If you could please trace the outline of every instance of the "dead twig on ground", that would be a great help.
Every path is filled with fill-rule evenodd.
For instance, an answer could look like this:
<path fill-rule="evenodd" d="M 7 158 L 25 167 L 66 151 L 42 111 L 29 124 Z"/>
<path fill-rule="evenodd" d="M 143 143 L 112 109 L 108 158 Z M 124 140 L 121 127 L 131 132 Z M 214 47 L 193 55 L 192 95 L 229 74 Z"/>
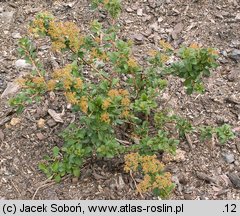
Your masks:
<path fill-rule="evenodd" d="M 128 141 L 122 140 L 115 138 L 116 141 L 124 145 L 131 145 L 132 143 Z"/>
<path fill-rule="evenodd" d="M 139 189 L 138 188 L 137 184 L 132 174 L 132 171 L 130 171 L 130 175 L 138 192 L 140 195 L 142 199 L 143 197 L 143 196 Z"/>
<path fill-rule="evenodd" d="M 206 174 L 201 172 L 197 172 L 196 174 L 199 179 L 204 180 L 208 182 L 217 183 L 217 179 L 209 176 Z"/>
<path fill-rule="evenodd" d="M 21 196 L 21 194 L 18 188 L 12 180 L 12 178 L 10 181 L 16 191 L 18 192 L 19 196 Z"/>
<path fill-rule="evenodd" d="M 40 183 L 40 185 L 36 190 L 32 198 L 32 200 L 34 200 L 39 190 L 42 188 L 56 184 L 56 182 L 50 178 L 49 178 L 44 181 Z M 70 176 L 68 175 L 63 178 L 61 179 L 64 180 L 65 180 Z"/>
<path fill-rule="evenodd" d="M 185 133 L 185 135 L 188 145 L 189 143 L 190 150 L 194 149 L 193 148 L 192 140 L 191 139 L 189 135 L 190 134 Z"/>

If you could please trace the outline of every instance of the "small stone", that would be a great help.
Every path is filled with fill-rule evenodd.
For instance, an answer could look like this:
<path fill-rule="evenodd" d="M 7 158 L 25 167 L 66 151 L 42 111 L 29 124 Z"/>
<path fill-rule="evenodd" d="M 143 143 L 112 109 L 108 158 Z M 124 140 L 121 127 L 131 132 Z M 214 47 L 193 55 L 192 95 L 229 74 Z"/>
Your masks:
<path fill-rule="evenodd" d="M 168 94 L 170 93 L 164 92 L 161 97 L 161 100 L 163 103 L 169 100 L 171 96 Z"/>
<path fill-rule="evenodd" d="M 115 179 L 111 179 L 108 183 L 109 188 L 113 190 L 114 190 L 118 187 L 116 179 L 114 178 Z"/>
<path fill-rule="evenodd" d="M 235 68 L 231 70 L 227 77 L 230 82 L 234 82 L 235 81 L 239 78 L 240 78 L 240 66 L 239 68 Z"/>
<path fill-rule="evenodd" d="M 72 104 L 68 103 L 67 105 L 67 109 L 70 110 L 72 109 Z"/>
<path fill-rule="evenodd" d="M 118 186 L 118 187 L 120 190 L 124 188 L 125 187 L 125 183 L 122 177 L 122 175 L 119 175 L 118 180 L 117 178 Z"/>
<path fill-rule="evenodd" d="M 136 4 L 131 5 L 132 10 L 137 11 L 137 10 L 139 7 L 138 3 Z"/>
<path fill-rule="evenodd" d="M 221 155 L 223 156 L 223 157 L 226 162 L 230 164 L 234 162 L 235 160 L 234 156 L 235 155 L 226 153 Z"/>
<path fill-rule="evenodd" d="M 235 61 L 237 62 L 240 61 L 240 50 L 238 49 L 234 49 L 230 55 L 229 57 Z"/>
<path fill-rule="evenodd" d="M 221 52 L 224 57 L 228 57 L 227 51 L 224 50 Z"/>
<path fill-rule="evenodd" d="M 216 17 L 222 19 L 223 19 L 225 18 L 221 15 L 223 14 L 215 14 Z"/>
<path fill-rule="evenodd" d="M 158 18 L 158 23 L 161 23 L 163 20 L 163 18 L 161 17 Z"/>
<path fill-rule="evenodd" d="M 40 51 L 41 51 L 49 49 L 51 47 L 48 45 L 43 45 L 38 48 Z M 51 61 L 52 66 L 55 66 L 53 65 L 53 61 Z M 52 67 L 54 68 L 56 67 Z M 55 63 L 55 62 L 54 61 L 54 63 Z"/>
<path fill-rule="evenodd" d="M 134 36 L 134 40 L 135 40 L 137 44 L 142 44 L 144 41 L 144 36 L 141 34 L 135 34 Z"/>
<path fill-rule="evenodd" d="M 100 185 L 96 186 L 98 187 L 98 191 L 101 192 L 103 192 L 103 187 Z"/>
<path fill-rule="evenodd" d="M 137 12 L 138 17 L 139 16 L 143 16 L 143 9 L 138 9 Z"/>
<path fill-rule="evenodd" d="M 29 68 L 32 66 L 30 64 L 25 61 L 27 60 L 22 59 L 18 59 L 15 63 L 15 67 L 20 68 Z"/>
<path fill-rule="evenodd" d="M 229 123 L 229 121 L 226 117 L 222 116 L 216 116 L 216 123 L 220 124 Z"/>
<path fill-rule="evenodd" d="M 41 133 L 37 133 L 36 135 L 39 140 L 41 141 L 45 139 L 45 136 Z"/>
<path fill-rule="evenodd" d="M 195 196 L 191 194 L 184 194 L 184 200 L 194 200 L 195 198 Z"/>
<path fill-rule="evenodd" d="M 125 9 L 127 10 L 126 11 L 130 13 L 133 12 L 133 9 L 129 7 Z"/>
<path fill-rule="evenodd" d="M 150 7 L 153 9 L 157 7 L 157 4 L 155 0 L 148 0 L 149 6 Z"/>
<path fill-rule="evenodd" d="M 230 46 L 231 47 L 237 48 L 240 47 L 240 40 L 232 40 Z"/>
<path fill-rule="evenodd" d="M 226 98 L 226 100 L 227 102 L 236 104 L 240 104 L 240 100 L 236 95 L 232 95 Z"/>
<path fill-rule="evenodd" d="M 13 17 L 14 13 L 15 12 L 2 12 L 0 16 L 0 20 L 2 18 L 3 23 L 10 23 Z"/>
<path fill-rule="evenodd" d="M 189 181 L 187 176 L 186 175 L 186 174 L 181 173 L 178 178 L 179 179 L 179 183 L 181 183 L 183 185 L 187 185 Z"/>
<path fill-rule="evenodd" d="M 143 15 L 142 21 L 145 22 L 150 20 L 151 19 L 151 15 L 145 15 L 144 17 Z"/>
<path fill-rule="evenodd" d="M 50 101 L 53 101 L 51 102 L 55 101 L 56 97 L 55 93 L 52 91 L 50 91 L 49 94 Z"/>
<path fill-rule="evenodd" d="M 129 24 L 135 22 L 133 21 L 128 19 L 124 21 L 126 22 L 124 23 Z"/>
<path fill-rule="evenodd" d="M 40 128 L 44 128 L 45 124 L 45 120 L 41 118 L 37 121 L 38 128 L 39 127 Z"/>
<path fill-rule="evenodd" d="M 156 22 L 152 24 L 151 23 L 150 28 L 153 29 L 154 31 L 158 31 L 159 29 L 159 27 L 158 22 Z"/>
<path fill-rule="evenodd" d="M 183 27 L 184 27 L 182 23 L 178 23 L 177 26 L 176 24 L 171 34 L 172 37 L 175 41 L 177 39 L 179 34 L 180 34 L 183 29 Z"/>
<path fill-rule="evenodd" d="M 178 149 L 176 151 L 176 155 L 174 156 L 174 160 L 177 162 L 185 161 L 185 158 L 186 152 L 182 150 Z"/>
<path fill-rule="evenodd" d="M 237 21 L 240 21 L 240 13 L 238 13 L 235 18 Z"/>
<path fill-rule="evenodd" d="M 20 123 L 21 119 L 20 121 L 20 118 L 12 118 L 10 122 L 10 125 L 15 126 Z"/>
<path fill-rule="evenodd" d="M 152 33 L 152 29 L 150 28 L 148 29 L 144 32 L 143 33 L 144 36 L 149 37 Z"/>
<path fill-rule="evenodd" d="M 70 8 L 71 8 L 77 3 L 75 2 L 69 2 L 66 6 Z"/>
<path fill-rule="evenodd" d="M 16 32 L 14 32 L 13 34 L 12 32 L 12 37 L 15 39 L 20 39 L 21 37 L 20 33 Z"/>
<path fill-rule="evenodd" d="M 49 127 L 53 127 L 57 125 L 57 124 L 53 119 L 49 119 L 47 122 L 47 123 Z"/>
<path fill-rule="evenodd" d="M 106 14 L 102 13 L 100 13 L 99 16 L 100 17 L 99 21 L 102 21 L 106 18 Z"/>
<path fill-rule="evenodd" d="M 237 189 L 240 189 L 240 180 L 239 176 L 235 173 L 229 173 L 228 176 L 230 180 Z"/>
<path fill-rule="evenodd" d="M 44 117 L 48 114 L 47 109 L 48 109 L 46 105 L 42 105 L 44 106 L 37 107 L 36 111 L 35 118 L 38 118 L 39 119 Z"/>

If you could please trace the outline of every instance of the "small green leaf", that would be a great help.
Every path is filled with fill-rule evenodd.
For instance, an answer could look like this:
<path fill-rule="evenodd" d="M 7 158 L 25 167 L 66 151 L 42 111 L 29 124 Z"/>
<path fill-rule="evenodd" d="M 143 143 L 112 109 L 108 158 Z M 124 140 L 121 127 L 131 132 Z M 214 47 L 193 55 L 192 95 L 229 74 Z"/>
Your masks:
<path fill-rule="evenodd" d="M 57 161 L 52 164 L 52 168 L 53 172 L 57 172 L 59 167 L 59 162 Z"/>
<path fill-rule="evenodd" d="M 45 173 L 47 170 L 47 166 L 43 163 L 39 163 L 38 168 Z"/>
<path fill-rule="evenodd" d="M 56 157 L 58 156 L 60 150 L 56 145 L 53 149 L 53 156 Z"/>
<path fill-rule="evenodd" d="M 80 175 L 80 168 L 73 168 L 73 174 L 75 177 L 79 177 Z"/>
<path fill-rule="evenodd" d="M 55 176 L 54 179 L 58 184 L 61 180 L 61 178 L 60 174 L 59 174 Z"/>

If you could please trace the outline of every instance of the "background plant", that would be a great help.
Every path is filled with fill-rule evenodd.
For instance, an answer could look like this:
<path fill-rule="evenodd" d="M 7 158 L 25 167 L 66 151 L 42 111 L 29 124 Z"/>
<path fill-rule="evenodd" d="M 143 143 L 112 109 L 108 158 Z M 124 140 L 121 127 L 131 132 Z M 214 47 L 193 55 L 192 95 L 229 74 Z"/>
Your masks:
<path fill-rule="evenodd" d="M 92 0 L 92 6 L 94 9 L 99 8 L 97 9 L 101 8 L 105 9 L 110 15 L 113 19 L 114 19 L 118 18 L 121 12 L 121 0 Z"/>
<path fill-rule="evenodd" d="M 235 136 L 232 129 L 231 130 L 231 126 L 227 124 L 225 124 L 219 127 L 215 127 L 207 126 L 200 128 L 201 134 L 201 139 L 204 140 L 210 140 L 212 139 L 215 134 L 218 140 L 219 140 L 220 144 L 225 144 L 226 142 L 235 138 Z"/>
<path fill-rule="evenodd" d="M 218 67 L 217 66 L 216 60 L 218 56 L 217 51 L 211 48 L 200 48 L 197 44 L 193 44 L 189 47 L 183 47 L 179 50 L 178 55 L 178 56 L 181 60 L 175 63 L 173 63 L 169 69 L 172 74 L 179 77 L 184 79 L 184 85 L 186 88 L 188 94 L 190 94 L 194 91 L 197 91 L 201 93 L 204 91 L 204 87 L 202 82 L 202 78 L 210 76 L 210 69 Z"/>

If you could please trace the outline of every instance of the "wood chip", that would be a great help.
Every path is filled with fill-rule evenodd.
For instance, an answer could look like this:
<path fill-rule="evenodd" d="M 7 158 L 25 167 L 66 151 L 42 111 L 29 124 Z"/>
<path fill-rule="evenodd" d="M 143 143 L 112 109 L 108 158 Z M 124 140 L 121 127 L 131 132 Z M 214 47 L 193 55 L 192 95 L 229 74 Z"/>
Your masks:
<path fill-rule="evenodd" d="M 185 133 L 185 136 L 190 148 L 191 151 L 193 149 L 193 145 L 190 137 L 189 134 Z"/>
<path fill-rule="evenodd" d="M 239 153 L 240 153 L 240 143 L 236 143 L 236 147 Z"/>
<path fill-rule="evenodd" d="M 4 134 L 2 130 L 0 130 L 0 140 L 2 143 L 5 137 Z"/>
<path fill-rule="evenodd" d="M 228 190 L 230 189 L 224 189 L 216 193 L 216 196 L 220 196 L 225 194 L 230 191 Z"/>
<path fill-rule="evenodd" d="M 12 117 L 8 116 L 7 117 L 0 119 L 0 126 L 4 125 L 6 123 L 12 119 L 10 118 Z"/>
<path fill-rule="evenodd" d="M 45 139 L 46 137 L 41 133 L 37 133 L 36 135 L 39 140 L 41 141 Z"/>
<path fill-rule="evenodd" d="M 217 183 L 217 179 L 209 176 L 206 174 L 201 172 L 197 172 L 196 174 L 199 179 L 204 180 L 211 183 L 212 182 L 213 183 Z"/>

